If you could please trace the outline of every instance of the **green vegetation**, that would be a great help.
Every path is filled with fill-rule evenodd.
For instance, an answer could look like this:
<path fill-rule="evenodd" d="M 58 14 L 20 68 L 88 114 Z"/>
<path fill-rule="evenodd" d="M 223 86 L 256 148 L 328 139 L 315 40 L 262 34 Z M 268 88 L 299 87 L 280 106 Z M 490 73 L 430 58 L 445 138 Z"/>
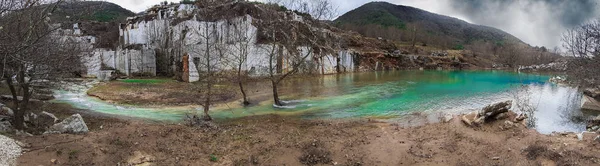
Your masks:
<path fill-rule="evenodd" d="M 465 49 L 463 45 L 462 44 L 458 44 L 454 46 L 453 49 L 456 50 L 464 50 Z"/>
<path fill-rule="evenodd" d="M 431 45 L 445 45 L 445 47 L 452 48 L 453 46 L 444 43 L 451 43 L 468 44 L 473 41 L 483 40 L 484 41 L 494 41 L 521 42 L 519 39 L 503 31 L 490 27 L 471 24 L 462 20 L 446 16 L 428 12 L 417 8 L 406 6 L 396 5 L 386 2 L 372 2 L 346 13 L 334 20 L 336 26 L 345 30 L 350 30 L 358 32 L 369 37 L 381 37 L 392 40 L 411 41 L 414 31 L 416 30 L 418 41 L 426 42 Z M 397 27 L 398 31 L 389 30 L 389 27 Z M 424 37 L 430 35 L 434 37 Z"/>
<path fill-rule="evenodd" d="M 172 80 L 166 79 L 126 79 L 122 80 L 118 80 L 125 83 L 129 83 L 146 84 L 157 84 L 161 83 L 172 82 Z"/>
<path fill-rule="evenodd" d="M 404 22 L 391 14 L 389 12 L 383 11 L 377 11 L 373 13 L 372 13 L 365 18 L 365 20 L 363 20 L 363 24 L 374 24 L 381 25 L 385 27 L 395 27 L 399 29 L 406 29 L 406 26 Z"/>
<path fill-rule="evenodd" d="M 212 155 L 211 153 L 210 158 L 209 160 L 212 162 L 217 162 L 218 160 L 218 158 L 213 154 Z"/>
<path fill-rule="evenodd" d="M 78 150 L 72 150 L 68 153 L 68 157 L 69 159 L 73 159 L 77 158 L 77 156 L 79 152 Z"/>
<path fill-rule="evenodd" d="M 67 3 L 59 5 L 55 12 L 51 16 L 52 21 L 64 23 L 64 22 L 75 21 L 79 22 L 82 21 L 90 21 L 107 22 L 120 21 L 136 14 L 113 3 L 98 1 L 78 1 L 74 3 Z"/>
<path fill-rule="evenodd" d="M 101 22 L 110 22 L 118 19 L 122 16 L 121 15 L 119 12 L 115 11 L 109 11 L 105 10 L 103 11 L 99 11 L 90 16 L 87 17 L 88 20 L 96 21 Z"/>
<path fill-rule="evenodd" d="M 386 11 L 382 10 L 369 10 L 362 15 L 361 18 L 347 20 L 341 19 L 336 20 L 336 24 L 348 23 L 360 25 L 369 25 L 371 24 L 376 25 L 380 25 L 387 28 L 388 27 L 394 27 L 398 29 L 406 29 L 406 24 L 401 20 L 396 17 L 390 13 Z"/>

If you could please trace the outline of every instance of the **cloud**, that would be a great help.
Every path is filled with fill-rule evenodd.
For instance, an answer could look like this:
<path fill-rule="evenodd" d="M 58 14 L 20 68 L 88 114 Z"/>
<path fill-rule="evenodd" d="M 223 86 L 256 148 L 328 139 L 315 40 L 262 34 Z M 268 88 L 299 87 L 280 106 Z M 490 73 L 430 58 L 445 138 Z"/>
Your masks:
<path fill-rule="evenodd" d="M 105 1 L 114 3 L 119 5 L 123 7 L 136 13 L 142 12 L 148 8 L 165 1 L 165 0 L 103 0 Z M 179 0 L 166 0 L 166 1 L 170 2 L 174 2 L 177 3 L 181 1 Z"/>
<path fill-rule="evenodd" d="M 449 6 L 443 9 L 440 9 L 439 13 L 463 17 L 474 23 L 498 28 L 510 33 L 530 44 L 549 47 L 560 46 L 560 36 L 565 30 L 581 24 L 592 19 L 596 19 L 599 13 L 598 1 L 594 0 L 571 0 L 567 1 L 559 0 L 528 0 L 530 1 L 518 0 L 444 0 Z"/>
<path fill-rule="evenodd" d="M 435 13 L 449 16 L 461 19 L 471 23 L 488 26 L 500 29 L 507 32 L 532 45 L 543 46 L 550 48 L 561 45 L 560 36 L 565 30 L 581 24 L 592 19 L 600 18 L 600 8 L 599 1 L 595 0 L 387 0 L 385 1 L 399 5 L 411 6 Z M 358 0 L 350 2 L 343 0 L 332 0 L 338 3 L 342 14 L 370 1 L 368 0 Z"/>

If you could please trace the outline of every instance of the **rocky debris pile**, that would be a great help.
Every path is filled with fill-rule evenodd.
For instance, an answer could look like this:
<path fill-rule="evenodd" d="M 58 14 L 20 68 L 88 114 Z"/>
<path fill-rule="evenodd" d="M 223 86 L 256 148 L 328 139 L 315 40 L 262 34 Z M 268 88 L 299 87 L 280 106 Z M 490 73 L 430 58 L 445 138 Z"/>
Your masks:
<path fill-rule="evenodd" d="M 31 131 L 35 134 L 40 134 L 67 133 L 78 134 L 83 133 L 87 133 L 89 130 L 83 119 L 80 114 L 75 114 L 63 120 L 58 119 L 54 114 L 44 111 L 38 114 L 32 113 L 26 113 L 24 116 L 24 127 L 27 128 L 27 131 Z M 0 114 L 0 133 L 12 133 L 16 131 L 14 127 L 12 119 L 14 115 L 12 113 L 8 114 Z M 21 133 L 21 135 L 32 135 L 24 131 L 17 131 L 17 133 Z M 9 110 L 12 112 L 12 110 L 8 109 Z"/>
<path fill-rule="evenodd" d="M 566 77 L 562 76 L 553 76 L 555 77 L 551 77 L 549 80 L 549 82 L 560 84 L 567 84 L 568 82 Z"/>
<path fill-rule="evenodd" d="M 448 52 L 444 51 L 433 51 L 431 54 L 431 56 L 444 57 L 448 56 Z"/>
<path fill-rule="evenodd" d="M 21 155 L 22 151 L 22 150 L 18 143 L 14 140 L 8 137 L 1 135 L 0 136 L 0 165 L 7 166 L 11 166 L 16 165 L 16 161 L 19 156 Z"/>
<path fill-rule="evenodd" d="M 506 119 L 510 117 L 509 115 L 512 105 L 512 101 L 508 101 L 502 102 L 486 106 L 486 107 L 479 111 L 475 111 L 461 116 L 461 121 L 465 124 L 471 127 L 476 126 L 481 126 L 482 124 L 498 120 Z M 525 115 L 522 114 L 509 121 L 505 121 L 506 126 L 514 126 L 516 123 L 521 122 L 527 118 Z"/>
<path fill-rule="evenodd" d="M 9 133 L 13 131 L 14 131 L 13 127 L 11 123 L 12 118 L 14 115 L 14 114 L 13 110 L 3 104 L 0 103 L 0 133 Z"/>
<path fill-rule="evenodd" d="M 69 80 L 57 82 L 54 86 L 61 90 L 67 91 L 80 93 L 85 94 L 85 92 L 86 92 L 97 84 L 100 83 L 98 80 L 91 80 L 93 81 L 88 80 L 84 80 L 72 79 L 74 80 Z"/>
<path fill-rule="evenodd" d="M 600 115 L 592 118 L 587 119 L 587 127 L 586 125 L 587 131 L 594 132 L 600 132 Z"/>
<path fill-rule="evenodd" d="M 14 131 L 14 129 L 11 123 L 10 124 L 10 119 L 6 118 L 0 118 L 0 133 L 10 133 Z"/>
<path fill-rule="evenodd" d="M 556 61 L 558 62 L 553 62 L 551 63 L 538 65 L 524 66 L 519 66 L 518 70 L 521 71 L 566 71 L 567 69 L 567 61 Z"/>
<path fill-rule="evenodd" d="M 80 134 L 89 132 L 89 130 L 83 119 L 80 114 L 75 114 L 71 116 L 67 118 L 66 118 L 59 123 L 57 123 L 51 126 L 44 134 L 60 134 L 64 133 L 75 134 Z"/>

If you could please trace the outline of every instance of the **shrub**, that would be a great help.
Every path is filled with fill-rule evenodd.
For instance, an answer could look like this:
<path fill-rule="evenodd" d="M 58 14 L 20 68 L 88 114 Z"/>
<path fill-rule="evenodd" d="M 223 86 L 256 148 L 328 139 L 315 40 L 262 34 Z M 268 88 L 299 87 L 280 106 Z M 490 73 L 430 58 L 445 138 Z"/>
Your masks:
<path fill-rule="evenodd" d="M 462 44 L 458 44 L 454 46 L 453 49 L 456 50 L 464 50 L 464 46 Z"/>

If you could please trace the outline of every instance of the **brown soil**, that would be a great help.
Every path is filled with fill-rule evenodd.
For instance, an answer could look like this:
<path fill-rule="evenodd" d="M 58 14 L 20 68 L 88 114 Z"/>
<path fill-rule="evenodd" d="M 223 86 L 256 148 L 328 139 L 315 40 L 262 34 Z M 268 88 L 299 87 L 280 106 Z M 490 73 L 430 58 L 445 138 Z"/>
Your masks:
<path fill-rule="evenodd" d="M 179 82 L 172 80 L 167 80 L 166 82 L 158 83 L 129 83 L 118 81 L 114 81 L 106 83 L 101 83 L 88 91 L 88 95 L 96 97 L 109 102 L 121 104 L 142 105 L 151 107 L 156 106 L 179 106 L 196 105 L 204 101 L 204 96 L 202 92 L 202 85 L 198 84 Z M 213 90 L 212 101 L 218 103 L 235 101 L 237 98 L 235 88 L 230 85 L 217 85 Z"/>
<path fill-rule="evenodd" d="M 45 135 L 15 138 L 30 145 L 27 152 L 19 158 L 20 165 L 50 165 L 52 159 L 57 159 L 58 165 L 117 165 L 118 163 L 136 165 L 370 165 L 596 165 L 600 162 L 599 143 L 593 140 L 597 134 L 585 135 L 584 141 L 578 141 L 573 134 L 551 136 L 543 135 L 522 126 L 506 129 L 502 120 L 475 129 L 464 126 L 456 117 L 449 123 L 438 123 L 415 127 L 404 127 L 394 124 L 362 120 L 305 120 L 293 117 L 285 117 L 274 115 L 255 116 L 216 122 L 219 128 L 200 128 L 174 124 L 154 123 L 135 120 L 120 120 L 83 114 L 88 123 L 106 122 L 100 126 L 92 124 L 90 133 L 83 135 Z"/>
<path fill-rule="evenodd" d="M 167 80 L 166 82 L 153 84 L 127 83 L 118 81 L 114 81 L 103 83 L 96 85 L 86 93 L 89 95 L 96 97 L 108 102 L 119 104 L 141 105 L 145 107 L 193 106 L 199 105 L 204 102 L 204 96 L 201 90 L 203 89 L 200 84 L 179 82 L 172 80 Z M 222 105 L 232 106 L 231 104 L 242 106 L 242 97 L 238 85 L 231 82 L 220 82 L 213 91 L 212 104 L 217 106 Z M 272 100 L 272 91 L 271 82 L 266 79 L 253 79 L 243 84 L 251 104 L 257 104 L 268 100 Z M 311 75 L 300 75 L 298 76 L 291 76 L 279 85 L 279 92 L 281 97 L 285 100 L 286 95 L 295 94 L 294 92 L 304 91 L 298 82 L 305 84 L 309 84 L 318 83 L 318 79 L 313 79 Z M 312 87 L 315 91 L 327 94 L 327 89 L 323 87 Z M 306 96 L 310 98 L 315 96 Z M 317 78 L 321 76 L 313 76 Z"/>

